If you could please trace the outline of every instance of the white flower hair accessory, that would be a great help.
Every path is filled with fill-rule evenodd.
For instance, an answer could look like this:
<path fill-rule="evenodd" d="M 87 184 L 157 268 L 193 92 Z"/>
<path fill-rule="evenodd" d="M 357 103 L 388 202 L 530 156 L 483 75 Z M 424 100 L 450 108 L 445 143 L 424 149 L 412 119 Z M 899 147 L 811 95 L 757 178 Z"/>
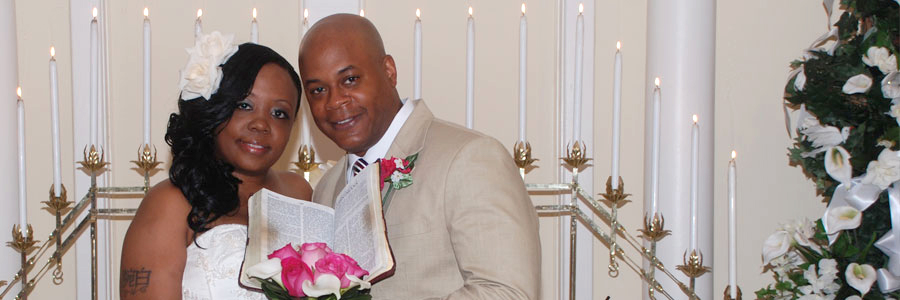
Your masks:
<path fill-rule="evenodd" d="M 218 90 L 222 77 L 222 70 L 221 65 L 225 63 L 239 48 L 233 44 L 234 35 L 224 35 L 218 31 L 214 31 L 209 34 L 202 35 L 196 38 L 194 47 L 185 49 L 189 55 L 189 59 L 187 65 L 181 70 L 179 86 L 181 90 L 181 99 L 185 100 L 189 100 L 201 97 L 207 100 Z"/>

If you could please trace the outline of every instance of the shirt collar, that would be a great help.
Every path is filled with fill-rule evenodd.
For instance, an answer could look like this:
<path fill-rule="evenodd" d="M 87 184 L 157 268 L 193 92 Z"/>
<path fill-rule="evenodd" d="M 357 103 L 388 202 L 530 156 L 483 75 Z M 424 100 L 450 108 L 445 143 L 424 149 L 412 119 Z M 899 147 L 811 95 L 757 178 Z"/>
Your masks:
<path fill-rule="evenodd" d="M 352 176 L 351 167 L 359 158 L 363 158 L 365 161 L 370 164 L 379 159 L 384 158 L 403 125 L 409 117 L 413 110 L 415 105 L 415 101 L 409 101 L 406 97 L 400 101 L 404 104 L 394 117 L 391 123 L 379 141 L 367 150 L 365 155 L 362 157 L 356 155 L 352 153 L 348 153 L 347 177 L 348 181 Z"/>

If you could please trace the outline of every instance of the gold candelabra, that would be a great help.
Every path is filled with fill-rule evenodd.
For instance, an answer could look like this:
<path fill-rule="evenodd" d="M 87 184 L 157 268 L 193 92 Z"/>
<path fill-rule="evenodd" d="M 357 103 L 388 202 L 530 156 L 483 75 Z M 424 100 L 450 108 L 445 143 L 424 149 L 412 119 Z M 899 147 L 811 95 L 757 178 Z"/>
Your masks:
<path fill-rule="evenodd" d="M 97 177 L 104 172 L 109 164 L 105 160 L 103 149 L 93 145 L 85 147 L 83 160 L 78 162 L 83 170 L 91 177 L 89 189 L 78 202 L 67 201 L 67 188 L 60 184 L 60 192 L 58 197 L 52 184 L 48 201 L 43 201 L 46 210 L 55 216 L 55 227 L 46 240 L 42 242 L 34 239 L 31 224 L 24 231 L 17 225 L 13 225 L 12 240 L 6 244 L 21 254 L 21 267 L 14 275 L 11 281 L 0 281 L 0 300 L 10 292 L 17 282 L 21 284 L 21 288 L 16 295 L 16 299 L 27 299 L 39 281 L 45 277 L 48 272 L 52 274 L 53 284 L 62 284 L 64 277 L 62 270 L 63 257 L 85 231 L 90 227 L 92 299 L 98 299 L 97 280 L 97 223 L 98 219 L 126 216 L 133 216 L 137 209 L 97 208 L 97 199 L 100 195 L 111 196 L 115 194 L 133 195 L 137 193 L 142 196 L 149 190 L 149 177 L 159 164 L 156 159 L 156 151 L 151 149 L 151 145 L 143 145 L 139 153 L 137 161 L 133 161 L 144 175 L 144 186 L 136 187 L 97 187 Z M 40 266 L 36 263 L 40 261 L 45 261 Z M 44 259 L 49 253 L 49 259 Z"/>
<path fill-rule="evenodd" d="M 649 216 L 645 216 L 644 225 L 639 235 L 646 243 L 631 235 L 619 221 L 618 210 L 632 201 L 627 198 L 631 195 L 626 193 L 623 178 L 607 177 L 605 193 L 598 194 L 603 199 L 595 199 L 580 186 L 578 180 L 579 171 L 584 170 L 591 159 L 586 156 L 587 149 L 583 142 L 576 141 L 567 150 L 566 156 L 560 159 L 571 168 L 572 178 L 571 183 L 526 184 L 529 193 L 553 193 L 561 195 L 570 194 L 572 199 L 568 204 L 554 205 L 538 205 L 534 207 L 541 216 L 569 216 L 569 299 L 575 299 L 576 233 L 577 223 L 581 222 L 588 230 L 600 239 L 609 250 L 608 276 L 615 278 L 619 276 L 621 261 L 648 285 L 647 292 L 650 299 L 656 299 L 657 293 L 668 299 L 673 299 L 672 295 L 664 289 L 656 277 L 656 272 L 659 271 L 678 285 L 683 294 L 692 299 L 699 299 L 695 292 L 694 280 L 708 272 L 709 268 L 703 265 L 702 254 L 697 250 L 685 259 L 684 265 L 678 266 L 690 279 L 689 284 L 685 284 L 675 277 L 658 258 L 656 254 L 657 243 L 672 233 L 666 229 L 663 215 L 657 212 Z M 519 142 L 514 148 L 514 160 L 521 171 L 533 161 L 530 151 L 530 145 Z M 609 224 L 608 231 L 604 229 L 579 207 L 579 200 L 591 207 L 594 214 Z M 630 256 L 621 245 L 619 238 L 638 254 Z M 646 269 L 638 262 L 642 259 L 649 263 Z"/>

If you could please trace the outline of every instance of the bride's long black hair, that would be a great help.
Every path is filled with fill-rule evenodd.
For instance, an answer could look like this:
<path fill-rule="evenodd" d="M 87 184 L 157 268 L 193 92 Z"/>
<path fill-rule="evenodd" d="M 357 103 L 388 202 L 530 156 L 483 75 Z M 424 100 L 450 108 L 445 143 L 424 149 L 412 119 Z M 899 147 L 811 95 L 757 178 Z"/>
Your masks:
<path fill-rule="evenodd" d="M 170 115 L 165 138 L 166 142 L 171 148 L 173 159 L 169 172 L 170 181 L 179 188 L 191 206 L 191 210 L 186 219 L 195 236 L 210 229 L 209 225 L 222 216 L 235 212 L 239 208 L 238 185 L 241 181 L 232 174 L 234 166 L 216 156 L 216 137 L 221 130 L 219 127 L 230 119 L 238 103 L 248 96 L 259 71 L 265 65 L 271 63 L 277 64 L 288 72 L 298 92 L 297 108 L 299 108 L 302 89 L 299 76 L 286 59 L 268 47 L 250 43 L 239 45 L 238 51 L 222 65 L 223 76 L 218 90 L 207 99 L 200 97 L 193 99 L 179 99 L 178 104 L 179 111 Z"/>

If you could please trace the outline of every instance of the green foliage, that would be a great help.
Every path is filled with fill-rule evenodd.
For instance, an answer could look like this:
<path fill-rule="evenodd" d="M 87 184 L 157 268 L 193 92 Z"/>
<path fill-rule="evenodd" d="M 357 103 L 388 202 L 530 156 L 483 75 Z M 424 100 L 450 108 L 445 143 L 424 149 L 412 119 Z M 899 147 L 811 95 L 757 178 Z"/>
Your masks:
<path fill-rule="evenodd" d="M 837 30 L 837 47 L 831 56 L 825 48 L 811 49 L 807 55 L 790 63 L 792 69 L 802 68 L 806 77 L 806 84 L 799 91 L 795 86 L 796 78 L 791 78 L 784 89 L 784 98 L 790 107 L 796 109 L 802 105 L 824 125 L 850 129 L 849 136 L 840 146 L 850 152 L 853 178 L 864 175 L 869 165 L 886 147 L 895 151 L 900 149 L 900 128 L 897 120 L 889 114 L 892 103 L 882 92 L 881 83 L 885 76 L 879 68 L 866 65 L 862 58 L 871 47 L 883 47 L 896 57 L 900 57 L 900 10 L 895 0 L 840 0 L 840 8 L 835 7 L 834 12 L 841 14 L 834 26 Z M 872 244 L 891 229 L 887 193 L 883 192 L 877 201 L 863 212 L 861 225 L 855 229 L 842 231 L 830 247 L 821 220 L 817 220 L 815 233 L 810 241 L 819 246 L 811 247 L 794 244 L 791 249 L 800 255 L 804 263 L 796 266 L 803 269 L 825 258 L 835 258 L 841 279 L 846 266 L 852 263 L 869 264 L 879 269 L 887 263 L 887 257 Z M 803 154 L 815 150 L 811 142 L 799 131 L 792 147 L 787 150 L 790 165 L 799 166 L 815 185 L 824 203 L 829 202 L 839 182 L 830 177 L 825 170 L 824 152 L 806 158 Z M 809 284 L 801 271 L 780 269 L 780 275 L 774 271 L 775 267 L 770 265 L 765 269 L 772 272 L 776 283 L 755 292 L 758 299 L 796 298 L 802 295 L 796 287 Z M 862 73 L 872 79 L 872 87 L 864 93 L 844 94 L 842 88 L 848 79 Z M 835 295 L 838 300 L 859 293 L 853 288 L 844 283 Z M 875 285 L 864 299 L 885 299 L 883 295 Z M 896 299 L 898 292 L 890 294 Z"/>

